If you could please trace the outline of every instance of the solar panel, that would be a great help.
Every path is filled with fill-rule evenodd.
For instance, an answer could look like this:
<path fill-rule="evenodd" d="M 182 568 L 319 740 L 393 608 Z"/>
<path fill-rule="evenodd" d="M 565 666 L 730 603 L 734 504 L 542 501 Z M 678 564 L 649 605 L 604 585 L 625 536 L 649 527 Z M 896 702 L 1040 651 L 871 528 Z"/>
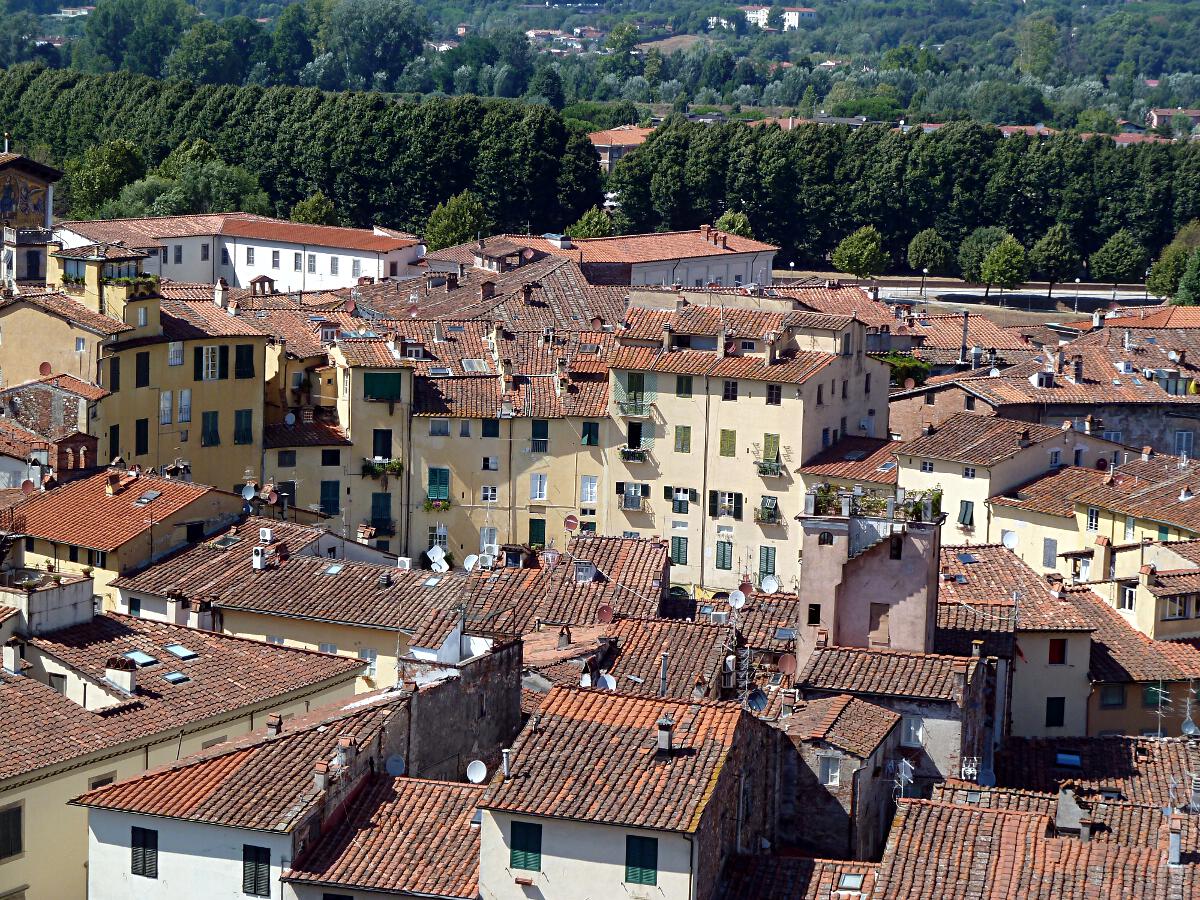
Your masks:
<path fill-rule="evenodd" d="M 778 627 L 775 632 L 775 639 L 783 641 L 794 640 L 796 636 L 795 629 L 783 627 Z"/>
<path fill-rule="evenodd" d="M 962 552 L 957 554 L 958 561 L 964 564 L 973 564 L 977 562 L 977 558 L 973 554 L 966 552 Z"/>

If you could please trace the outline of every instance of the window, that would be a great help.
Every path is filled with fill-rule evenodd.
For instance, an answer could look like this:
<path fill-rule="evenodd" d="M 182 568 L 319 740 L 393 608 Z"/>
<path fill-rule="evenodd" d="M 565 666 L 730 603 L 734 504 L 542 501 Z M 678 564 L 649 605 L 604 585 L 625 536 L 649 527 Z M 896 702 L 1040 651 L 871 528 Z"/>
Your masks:
<path fill-rule="evenodd" d="M 364 674 L 367 677 L 374 678 L 377 671 L 377 650 L 370 648 L 361 648 L 357 655 L 359 659 L 368 663 L 367 667 Z"/>
<path fill-rule="evenodd" d="M 686 488 L 673 488 L 670 486 L 666 486 L 664 491 L 666 499 L 672 500 L 672 512 L 675 514 L 687 514 L 689 510 L 689 506 L 691 491 Z"/>
<path fill-rule="evenodd" d="M 821 445 L 823 449 L 830 446 L 832 442 L 831 432 L 829 428 L 822 428 Z"/>
<path fill-rule="evenodd" d="M 448 549 L 448 530 L 446 525 L 440 523 L 429 527 L 427 532 L 428 538 L 428 548 L 431 549 L 435 546 L 440 546 L 443 550 Z"/>
<path fill-rule="evenodd" d="M 321 480 L 320 485 L 320 502 L 321 512 L 327 515 L 338 515 L 340 511 L 340 480 Z"/>
<path fill-rule="evenodd" d="M 547 498 L 548 475 L 535 473 L 530 475 L 530 500 L 544 502 Z"/>
<path fill-rule="evenodd" d="M 1124 539 L 1127 541 L 1133 540 L 1135 535 L 1135 525 L 1136 519 L 1132 516 L 1126 516 L 1124 527 Z"/>
<path fill-rule="evenodd" d="M 846 400 L 848 397 L 848 380 L 842 380 L 841 385 L 841 399 Z M 844 418 L 843 420 L 843 432 L 845 429 Z"/>
<path fill-rule="evenodd" d="M 361 276 L 361 260 L 357 258 L 352 258 L 352 277 L 357 278 Z"/>
<path fill-rule="evenodd" d="M 596 503 L 598 496 L 598 476 L 593 476 L 585 475 L 580 477 L 580 503 Z"/>
<path fill-rule="evenodd" d="M 149 829 L 135 826 L 131 828 L 131 874 L 149 878 L 158 878 L 158 830 Z"/>
<path fill-rule="evenodd" d="M 302 272 L 302 252 L 294 252 L 294 272 Z"/>
<path fill-rule="evenodd" d="M 194 353 L 195 364 L 194 381 L 206 381 L 219 380 L 228 377 L 228 347 L 224 345 L 206 345 L 201 347 L 196 347 Z"/>
<path fill-rule="evenodd" d="M 427 497 L 432 500 L 449 500 L 450 472 L 449 468 L 441 467 L 429 467 L 427 479 Z"/>
<path fill-rule="evenodd" d="M 538 824 L 518 821 L 513 821 L 510 826 L 510 868 L 535 871 L 540 871 L 541 865 L 541 848 L 542 826 Z"/>
<path fill-rule="evenodd" d="M 823 391 L 823 385 L 817 384 L 816 405 L 819 406 L 823 405 L 824 398 Z"/>
<path fill-rule="evenodd" d="M 834 542 L 834 536 L 832 532 L 827 531 L 823 531 L 819 533 L 818 544 L 820 546 L 832 546 Z"/>
<path fill-rule="evenodd" d="M 903 535 L 899 534 L 893 534 L 889 539 L 890 543 L 889 550 L 889 559 L 894 560 L 901 560 L 903 557 L 903 548 L 904 544 Z"/>
<path fill-rule="evenodd" d="M 0 810 L 0 860 L 20 855 L 23 851 L 23 807 L 18 804 Z"/>
<path fill-rule="evenodd" d="M 494 456 L 487 457 L 484 457 L 482 463 L 482 471 L 498 471 L 498 457 Z"/>
<path fill-rule="evenodd" d="M 486 552 L 490 545 L 498 545 L 498 529 L 494 526 L 484 526 L 480 528 L 480 553 Z"/>
<path fill-rule="evenodd" d="M 867 373 L 864 378 L 864 395 L 870 395 L 871 391 L 871 374 Z"/>
<path fill-rule="evenodd" d="M 137 321 L 139 327 L 145 327 L 148 323 L 148 312 L 147 308 L 143 306 L 139 306 L 137 310 Z"/>
<path fill-rule="evenodd" d="M 113 424 L 109 429 L 109 456 L 110 460 L 117 458 L 121 454 L 120 445 L 120 431 L 119 424 Z"/>
<path fill-rule="evenodd" d="M 111 392 L 115 393 L 120 391 L 120 357 L 112 357 L 110 364 L 110 379 L 109 388 Z"/>
<path fill-rule="evenodd" d="M 449 426 L 449 420 L 440 418 L 430 418 L 429 436 L 449 436 L 450 431 Z"/>
<path fill-rule="evenodd" d="M 531 518 L 529 522 L 529 542 L 531 546 L 538 547 L 543 547 L 546 542 L 546 520 L 538 518 Z"/>
<path fill-rule="evenodd" d="M 401 399 L 402 376 L 400 372 L 366 372 L 363 376 L 364 399 L 368 400 L 393 402 Z"/>
<path fill-rule="evenodd" d="M 734 457 L 736 452 L 736 433 L 734 430 L 720 429 L 720 435 L 719 452 L 721 457 Z"/>
<path fill-rule="evenodd" d="M 273 250 L 271 257 L 271 268 L 275 270 L 280 269 L 280 250 Z"/>
<path fill-rule="evenodd" d="M 599 446 L 599 422 L 591 421 L 583 421 L 581 428 L 581 445 L 586 446 Z"/>
<path fill-rule="evenodd" d="M 688 539 L 686 537 L 672 536 L 670 554 L 671 562 L 676 565 L 687 565 L 687 560 Z"/>
<path fill-rule="evenodd" d="M 80 337 L 76 337 L 75 342 L 75 353 L 83 353 L 86 349 L 86 342 L 85 338 Z"/>
<path fill-rule="evenodd" d="M 338 649 L 336 644 L 324 642 L 320 642 L 318 648 L 319 652 L 320 652 L 332 655 L 337 655 Z"/>
<path fill-rule="evenodd" d="M 254 440 L 253 427 L 253 417 L 252 410 L 248 409 L 242 410 L 235 410 L 234 435 L 234 444 L 244 445 L 252 444 Z"/>
<path fill-rule="evenodd" d="M 88 549 L 88 565 L 94 568 L 104 569 L 107 568 L 107 551 L 94 550 Z"/>
<path fill-rule="evenodd" d="M 973 527 L 973 501 L 962 500 L 960 503 L 960 510 L 958 518 L 958 524 L 965 528 Z"/>
<path fill-rule="evenodd" d="M 1043 555 L 1042 564 L 1044 568 L 1053 569 L 1057 566 L 1057 540 L 1053 538 L 1043 538 Z"/>
<path fill-rule="evenodd" d="M 220 445 L 219 425 L 219 413 L 216 411 L 206 411 L 202 413 L 202 446 L 216 446 Z"/>
<path fill-rule="evenodd" d="M 1056 449 L 1050 452 L 1050 465 L 1053 469 L 1061 466 L 1061 451 Z"/>
<path fill-rule="evenodd" d="M 720 570 L 731 570 L 733 557 L 733 543 L 728 541 L 717 541 L 716 546 L 716 568 Z"/>
<path fill-rule="evenodd" d="M 499 419 L 482 419 L 481 436 L 484 438 L 498 438 L 500 433 L 500 423 Z"/>
<path fill-rule="evenodd" d="M 1175 433 L 1175 455 L 1192 457 L 1193 437 L 1193 432 L 1189 430 L 1177 430 Z"/>
<path fill-rule="evenodd" d="M 341 465 L 340 449 L 336 448 L 327 448 L 321 450 L 321 465 L 327 467 L 336 467 Z"/>
<path fill-rule="evenodd" d="M 1137 583 L 1126 583 L 1119 586 L 1117 606 L 1119 610 L 1131 611 L 1135 609 L 1137 587 Z"/>
<path fill-rule="evenodd" d="M 339 258 L 336 256 L 332 256 L 330 259 L 330 275 L 339 275 Z"/>
<path fill-rule="evenodd" d="M 221 252 L 221 262 L 222 266 L 229 266 L 231 262 L 230 256 L 228 248 L 222 247 Z M 164 261 L 165 263 L 165 256 Z"/>
<path fill-rule="evenodd" d="M 822 784 L 828 786 L 838 786 L 840 783 L 840 758 L 831 756 L 821 756 L 819 759 L 819 776 Z"/>
<path fill-rule="evenodd" d="M 548 420 L 542 419 L 531 420 L 531 438 L 530 451 L 534 453 L 544 453 L 548 452 Z"/>
<path fill-rule="evenodd" d="M 498 495 L 498 487 L 493 485 L 494 486 L 482 486 L 480 492 L 480 502 L 496 502 Z"/>
<path fill-rule="evenodd" d="M 922 460 L 920 464 L 920 471 L 923 473 L 932 473 L 934 470 L 934 463 L 930 460 Z"/>
<path fill-rule="evenodd" d="M 308 273 L 315 274 L 316 272 L 316 254 L 308 254 L 307 259 L 307 269 Z"/>
<path fill-rule="evenodd" d="M 774 575 L 776 571 L 776 548 L 772 546 L 761 545 L 759 555 L 759 575 L 760 579 L 768 575 Z"/>
<path fill-rule="evenodd" d="M 183 364 L 183 342 L 169 342 L 168 347 L 168 357 L 167 361 L 169 366 L 179 366 Z"/>
<path fill-rule="evenodd" d="M 1050 728 L 1054 728 L 1063 727 L 1065 722 L 1065 697 L 1047 697 L 1045 709 L 1045 727 Z"/>
<path fill-rule="evenodd" d="M 251 247 L 247 247 L 245 255 L 247 265 L 254 265 L 255 261 L 255 248 Z"/>
<path fill-rule="evenodd" d="M 675 428 L 675 439 L 674 450 L 678 453 L 690 453 L 691 439 L 691 426 L 683 425 L 677 425 Z"/>
<path fill-rule="evenodd" d="M 271 879 L 270 866 L 270 848 L 246 844 L 243 847 L 243 872 L 242 893 L 254 896 L 270 896 Z"/>
<path fill-rule="evenodd" d="M 1078 467 L 1083 466 L 1084 464 L 1084 460 L 1085 448 L 1075 448 L 1073 455 L 1073 464 Z"/>
<path fill-rule="evenodd" d="M 210 258 L 210 246 L 207 242 L 200 245 L 201 257 L 201 261 L 208 261 Z"/>
<path fill-rule="evenodd" d="M 89 779 L 88 784 L 90 790 L 94 790 L 108 785 L 114 783 L 115 779 L 115 772 L 107 775 L 99 776 Z"/>
<path fill-rule="evenodd" d="M 391 429 L 373 429 L 372 438 L 372 454 L 374 458 L 383 459 L 391 459 L 392 455 L 392 444 L 393 434 Z"/>
<path fill-rule="evenodd" d="M 767 405 L 781 405 L 782 391 L 782 385 L 768 384 L 766 387 L 766 401 Z"/>
<path fill-rule="evenodd" d="M 1160 525 L 1157 531 L 1157 540 L 1160 542 L 1168 541 L 1170 536 L 1168 526 Z"/>
<path fill-rule="evenodd" d="M 965 397 L 964 404 L 964 408 L 969 411 L 975 410 L 976 406 L 976 397 L 969 395 Z"/>
<path fill-rule="evenodd" d="M 1164 598 L 1163 616 L 1163 620 L 1188 618 L 1188 608 L 1189 610 L 1188 598 L 1185 594 L 1181 596 L 1173 596 Z"/>
<path fill-rule="evenodd" d="M 680 375 L 676 377 L 676 388 L 675 393 L 677 397 L 684 398 L 691 398 L 693 395 L 693 380 L 691 375 Z"/>
<path fill-rule="evenodd" d="M 905 715 L 902 720 L 901 745 L 908 747 L 923 747 L 924 734 L 923 729 L 923 719 L 919 716 Z"/>
<path fill-rule="evenodd" d="M 968 466 L 963 468 L 963 479 L 974 479 L 976 476 L 976 468 Z"/>
<path fill-rule="evenodd" d="M 159 398 L 159 424 L 168 425 L 172 423 L 173 413 L 174 409 L 173 404 L 173 395 L 170 390 L 160 391 Z"/>
<path fill-rule="evenodd" d="M 174 245 L 173 250 L 173 261 L 175 265 L 182 264 L 183 249 L 182 245 Z"/>
<path fill-rule="evenodd" d="M 933 392 L 929 391 L 924 394 L 924 405 L 935 405 L 935 397 Z"/>
<path fill-rule="evenodd" d="M 809 603 L 807 611 L 807 625 L 816 626 L 821 624 L 821 604 L 817 603 Z"/>
<path fill-rule="evenodd" d="M 1089 507 L 1087 511 L 1087 519 L 1086 530 L 1089 532 L 1097 532 L 1099 525 L 1099 509 L 1095 507 Z"/>
<path fill-rule="evenodd" d="M 767 462 L 780 462 L 780 438 L 778 434 L 765 433 L 763 443 L 763 460 Z"/>
<path fill-rule="evenodd" d="M 1067 640 L 1064 638 L 1053 638 L 1049 640 L 1048 659 L 1048 665 L 1065 665 L 1067 662 Z"/>
<path fill-rule="evenodd" d="M 238 379 L 249 379 L 255 377 L 254 344 L 239 344 L 235 346 L 235 354 L 234 377 Z"/>
<path fill-rule="evenodd" d="M 632 835 L 626 835 L 626 846 L 625 882 L 630 884 L 657 885 L 658 839 Z"/>
<path fill-rule="evenodd" d="M 1100 693 L 1100 704 L 1102 708 L 1108 708 L 1112 709 L 1124 707 L 1126 703 L 1125 694 L 1125 686 L 1122 684 L 1107 684 L 1101 686 Z"/>
<path fill-rule="evenodd" d="M 723 387 L 723 401 L 736 401 L 738 398 L 738 384 L 736 380 L 725 380 Z"/>
<path fill-rule="evenodd" d="M 149 420 L 145 418 L 135 419 L 135 455 L 139 456 L 148 454 Z"/>
<path fill-rule="evenodd" d="M 471 435 L 471 424 L 469 419 L 464 419 L 460 421 L 459 437 L 469 438 Z"/>
<path fill-rule="evenodd" d="M 1123 433 L 1120 431 L 1104 431 L 1102 436 L 1104 440 L 1120 444 L 1122 441 Z"/>

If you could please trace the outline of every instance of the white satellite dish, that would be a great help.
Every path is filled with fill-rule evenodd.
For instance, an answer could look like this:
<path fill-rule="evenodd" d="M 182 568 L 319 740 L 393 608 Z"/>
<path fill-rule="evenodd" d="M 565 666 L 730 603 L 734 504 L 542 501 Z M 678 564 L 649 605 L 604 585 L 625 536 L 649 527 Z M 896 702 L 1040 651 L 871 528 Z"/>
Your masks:
<path fill-rule="evenodd" d="M 607 673 L 601 673 L 597 680 L 597 686 L 599 689 L 613 691 L 616 689 L 617 685 L 616 679 L 611 675 Z"/>
<path fill-rule="evenodd" d="M 385 762 L 385 767 L 388 774 L 394 777 L 399 777 L 405 774 L 406 768 L 405 760 L 400 754 L 393 754 L 388 756 Z"/>
<path fill-rule="evenodd" d="M 772 575 L 766 575 L 762 580 L 761 584 L 763 591 L 769 594 L 772 594 L 778 591 L 780 587 L 780 583 L 776 576 Z"/>
<path fill-rule="evenodd" d="M 440 545 L 435 544 L 426 553 L 431 562 L 435 563 L 441 561 L 445 558 L 445 552 Z"/>
<path fill-rule="evenodd" d="M 485 764 L 480 760 L 473 760 L 467 767 L 466 774 L 469 781 L 474 784 L 480 784 L 487 778 L 487 769 Z"/>
<path fill-rule="evenodd" d="M 580 687 L 585 688 L 590 688 L 592 684 L 592 680 L 590 674 L 586 672 L 584 672 L 581 677 L 580 682 Z"/>
<path fill-rule="evenodd" d="M 284 419 L 284 423 L 288 426 L 293 426 L 296 422 L 296 417 L 294 413 L 289 412 L 285 415 Z"/>
<path fill-rule="evenodd" d="M 449 571 L 450 566 L 443 560 L 438 560 L 433 563 L 431 567 L 433 571 L 440 574 Z"/>
<path fill-rule="evenodd" d="M 253 499 L 258 493 L 256 488 L 250 484 L 246 484 L 241 491 L 241 498 L 247 501 Z"/>
<path fill-rule="evenodd" d="M 743 607 L 746 601 L 746 594 L 740 590 L 735 590 L 730 593 L 728 600 L 728 603 L 735 611 Z"/>
<path fill-rule="evenodd" d="M 473 554 L 467 556 L 464 561 L 463 567 L 466 572 L 471 572 L 479 562 L 479 556 Z"/>
<path fill-rule="evenodd" d="M 1002 538 L 1002 542 L 1004 547 L 1010 550 L 1015 550 L 1017 546 L 1017 536 L 1015 532 L 1005 532 Z"/>

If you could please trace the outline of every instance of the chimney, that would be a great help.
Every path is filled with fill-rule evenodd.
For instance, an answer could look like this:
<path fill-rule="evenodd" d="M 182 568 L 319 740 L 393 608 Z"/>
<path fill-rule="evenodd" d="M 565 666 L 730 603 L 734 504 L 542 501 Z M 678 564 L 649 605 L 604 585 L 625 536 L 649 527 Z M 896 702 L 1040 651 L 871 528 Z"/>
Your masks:
<path fill-rule="evenodd" d="M 214 293 L 213 297 L 215 305 L 224 309 L 227 305 L 228 297 L 228 284 L 225 279 L 220 277 L 214 287 Z"/>
<path fill-rule="evenodd" d="M 1028 447 L 1030 443 L 1029 434 L 1029 430 L 1026 426 L 1017 431 L 1017 442 L 1019 447 L 1023 448 Z"/>
<path fill-rule="evenodd" d="M 667 696 L 669 688 L 668 683 L 669 657 L 669 652 L 665 646 L 661 653 L 660 666 L 660 679 L 659 692 L 660 696 Z"/>
<path fill-rule="evenodd" d="M 1081 354 L 1076 354 L 1072 357 L 1073 377 L 1076 384 L 1082 383 L 1083 379 L 1083 358 Z"/>
<path fill-rule="evenodd" d="M 457 272 L 446 273 L 445 280 L 445 289 L 447 293 L 457 289 L 459 285 L 459 276 Z"/>
<path fill-rule="evenodd" d="M 664 323 L 662 331 L 662 348 L 663 352 L 668 352 L 671 350 L 672 336 L 672 326 L 668 323 Z"/>
<path fill-rule="evenodd" d="M 109 471 L 106 476 L 105 491 L 107 496 L 114 496 L 117 492 L 117 487 L 120 477 L 119 473 L 115 471 Z"/>
<path fill-rule="evenodd" d="M 268 716 L 266 726 L 268 736 L 275 737 L 281 734 L 283 730 L 283 720 L 281 714 L 275 713 Z"/>
<path fill-rule="evenodd" d="M 131 660 L 123 656 L 113 656 L 106 661 L 105 676 L 107 681 L 128 694 L 133 694 L 136 690 L 136 664 Z"/>
<path fill-rule="evenodd" d="M 502 769 L 504 777 L 507 778 L 511 777 L 511 762 L 510 758 L 512 749 L 506 748 L 502 750 Z"/>
<path fill-rule="evenodd" d="M 442 321 L 439 319 L 435 319 L 433 323 L 433 338 L 434 342 L 439 343 L 445 341 L 444 327 Z"/>
<path fill-rule="evenodd" d="M 722 325 L 718 330 L 716 337 L 716 352 L 719 358 L 724 358 L 726 354 L 726 339 L 727 335 L 726 330 Z"/>
<path fill-rule="evenodd" d="M 932 435 L 935 431 L 935 427 L 932 422 L 927 422 L 922 424 L 922 436 L 928 436 Z"/>
<path fill-rule="evenodd" d="M 707 224 L 704 224 L 699 227 L 700 236 L 707 241 L 711 226 Z"/>
<path fill-rule="evenodd" d="M 1128 352 L 1132 346 L 1132 337 L 1129 329 L 1125 329 L 1123 336 L 1123 349 Z"/>
<path fill-rule="evenodd" d="M 328 787 L 330 764 L 323 760 L 318 760 L 314 766 L 314 789 L 318 791 L 323 791 Z"/>
<path fill-rule="evenodd" d="M 1103 318 L 1102 314 L 1100 310 L 1095 310 L 1092 316 L 1092 328 L 1098 328 L 1102 326 Z"/>
<path fill-rule="evenodd" d="M 490 336 L 493 352 L 498 359 L 500 345 L 504 334 L 503 323 L 499 321 L 494 321 L 491 329 Z"/>
<path fill-rule="evenodd" d="M 1153 454 L 1153 448 L 1150 446 L 1144 446 L 1141 451 L 1141 457 L 1142 461 L 1149 461 Z"/>
<path fill-rule="evenodd" d="M 533 292 L 533 283 L 526 283 L 522 284 L 521 290 L 522 298 L 523 305 L 530 305 L 532 300 Z"/>
<path fill-rule="evenodd" d="M 21 659 L 20 652 L 20 642 L 15 638 L 11 638 L 3 645 L 1 661 L 3 669 L 11 674 L 20 674 Z"/>
<path fill-rule="evenodd" d="M 496 283 L 490 280 L 483 280 L 479 286 L 479 296 L 481 301 L 485 301 L 492 298 L 495 294 Z"/>
<path fill-rule="evenodd" d="M 1168 865 L 1176 866 L 1181 865 L 1182 816 L 1177 813 L 1172 813 L 1168 819 Z"/>
<path fill-rule="evenodd" d="M 971 656 L 976 659 L 981 658 L 983 642 L 982 640 L 973 640 L 971 646 Z"/>
<path fill-rule="evenodd" d="M 664 713 L 657 722 L 657 752 L 661 755 L 670 755 L 673 751 L 672 735 L 673 731 L 674 723 L 669 714 L 664 712 Z"/>
<path fill-rule="evenodd" d="M 721 234 L 720 239 L 720 245 L 722 249 L 727 249 L 727 234 Z"/>
<path fill-rule="evenodd" d="M 313 406 L 309 405 L 305 405 L 300 408 L 300 419 L 303 424 L 312 424 L 315 416 L 315 410 Z"/>
<path fill-rule="evenodd" d="M 337 766 L 344 768 L 350 766 L 353 762 L 357 755 L 357 745 L 354 737 L 349 735 L 338 738 L 335 761 Z"/>
<path fill-rule="evenodd" d="M 569 626 L 564 625 L 560 630 L 558 637 L 557 649 L 561 650 L 569 647 L 572 643 L 572 635 Z"/>

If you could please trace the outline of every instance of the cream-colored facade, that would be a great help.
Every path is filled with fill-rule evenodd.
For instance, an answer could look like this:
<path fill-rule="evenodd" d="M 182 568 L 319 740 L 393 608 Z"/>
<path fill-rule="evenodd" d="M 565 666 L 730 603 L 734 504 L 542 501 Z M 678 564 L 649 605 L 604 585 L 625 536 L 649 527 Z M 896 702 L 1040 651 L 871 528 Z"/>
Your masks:
<path fill-rule="evenodd" d="M 1011 710 L 1011 732 L 1014 736 L 1029 737 L 1081 736 L 1088 734 L 1088 708 L 1092 687 L 1088 676 L 1091 644 L 1090 631 L 1022 631 L 1018 625 L 1017 640 L 1021 652 L 1013 658 Z M 1062 698 L 1063 718 L 1061 727 L 1047 725 L 1048 698 Z"/>
<path fill-rule="evenodd" d="M 46 368 L 53 373 L 67 373 L 88 382 L 94 381 L 102 346 L 108 337 L 33 302 L 19 300 L 0 306 L 0 387 L 7 387 L 44 376 Z"/>

